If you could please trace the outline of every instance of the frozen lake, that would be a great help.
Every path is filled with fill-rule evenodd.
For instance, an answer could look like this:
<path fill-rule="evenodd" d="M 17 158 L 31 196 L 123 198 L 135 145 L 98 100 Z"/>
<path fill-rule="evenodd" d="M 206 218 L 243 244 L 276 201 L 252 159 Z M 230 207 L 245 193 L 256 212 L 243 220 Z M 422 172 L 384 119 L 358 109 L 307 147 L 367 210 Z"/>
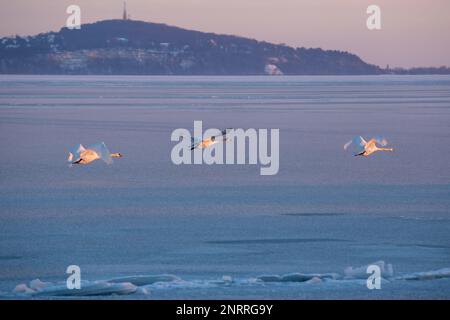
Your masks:
<path fill-rule="evenodd" d="M 115 279 L 116 285 L 100 298 L 112 298 L 111 293 L 127 293 L 119 298 L 143 299 L 224 298 L 322 299 L 337 298 L 450 298 L 450 76 L 226 77 L 3 76 L 0 82 L 0 298 L 27 298 L 34 295 L 12 293 L 16 285 L 36 279 L 56 283 L 65 282 L 67 265 L 80 265 L 83 282 L 96 293 L 97 281 Z M 193 120 L 203 120 L 203 128 L 280 128 L 280 170 L 276 176 L 260 176 L 260 165 L 174 165 L 170 160 L 172 130 L 179 128 L 193 129 Z M 68 148 L 80 143 L 87 145 L 103 140 L 113 152 L 120 152 L 125 156 L 108 166 L 98 161 L 92 165 L 68 168 L 66 160 Z M 355 157 L 343 150 L 343 144 L 356 135 L 367 137 L 383 135 L 396 150 L 392 153 L 377 153 L 367 158 Z M 393 273 L 384 273 L 381 291 L 366 288 L 366 274 L 349 274 L 346 268 L 364 266 L 378 261 L 393 265 Z M 35 295 L 45 298 L 67 293 L 54 284 Z M 316 275 L 312 281 L 303 281 L 299 274 Z M 298 273 L 292 282 L 282 275 Z M 261 275 L 274 275 L 269 282 Z M 164 273 L 175 277 L 160 277 Z"/>

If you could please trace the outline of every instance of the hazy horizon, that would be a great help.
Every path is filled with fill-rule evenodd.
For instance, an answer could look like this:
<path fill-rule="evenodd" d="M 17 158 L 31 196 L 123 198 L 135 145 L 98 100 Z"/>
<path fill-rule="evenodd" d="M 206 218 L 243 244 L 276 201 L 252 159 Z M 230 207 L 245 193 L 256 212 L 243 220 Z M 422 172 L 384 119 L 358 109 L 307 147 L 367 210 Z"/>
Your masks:
<path fill-rule="evenodd" d="M 344 1 L 322 0 L 309 1 L 300 3 L 294 0 L 248 0 L 244 1 L 232 0 L 226 1 L 212 0 L 151 0 L 127 0 L 127 6 L 131 19 L 166 24 L 188 29 L 221 34 L 230 34 L 275 43 L 283 43 L 295 47 L 319 47 L 323 49 L 348 51 L 357 55 L 366 62 L 384 67 L 388 64 L 392 67 L 438 67 L 443 65 L 450 66 L 450 41 L 444 35 L 450 32 L 450 20 L 447 16 L 450 6 L 450 1 L 434 0 L 427 2 L 416 0 L 402 0 L 391 2 L 387 0 L 367 1 L 348 0 Z M 72 4 L 80 5 L 82 12 L 81 19 L 82 24 L 121 18 L 123 5 L 123 0 L 98 0 L 94 2 L 86 0 L 62 0 L 57 3 L 51 0 L 43 0 L 38 3 L 30 3 L 25 0 L 19 0 L 3 4 L 0 13 L 0 36 L 31 35 L 53 31 L 58 31 L 63 27 L 68 16 L 65 9 Z M 366 7 L 372 4 L 380 5 L 381 11 L 382 30 L 369 31 L 366 27 Z"/>

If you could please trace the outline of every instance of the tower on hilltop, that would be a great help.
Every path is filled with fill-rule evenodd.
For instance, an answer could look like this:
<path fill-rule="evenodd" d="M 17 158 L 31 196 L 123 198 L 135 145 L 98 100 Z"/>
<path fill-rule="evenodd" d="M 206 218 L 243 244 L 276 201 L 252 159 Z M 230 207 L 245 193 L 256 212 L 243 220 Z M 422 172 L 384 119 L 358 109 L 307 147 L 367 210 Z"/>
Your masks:
<path fill-rule="evenodd" d="M 128 20 L 127 8 L 126 7 L 126 2 L 124 2 L 123 13 L 123 20 Z"/>

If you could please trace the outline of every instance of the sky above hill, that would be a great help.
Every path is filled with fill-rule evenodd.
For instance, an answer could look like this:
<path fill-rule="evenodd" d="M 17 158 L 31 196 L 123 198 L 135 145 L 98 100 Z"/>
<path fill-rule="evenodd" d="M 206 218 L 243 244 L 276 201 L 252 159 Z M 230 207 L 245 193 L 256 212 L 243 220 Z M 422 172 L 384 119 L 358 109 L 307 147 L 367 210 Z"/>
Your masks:
<path fill-rule="evenodd" d="M 349 51 L 358 55 L 367 62 L 382 66 L 401 67 L 450 65 L 450 1 L 445 0 L 269 0 L 127 0 L 128 12 L 133 20 L 163 23 L 200 31 L 238 35 L 276 43 L 283 43 L 296 47 L 317 47 Z M 67 18 L 66 8 L 70 5 L 75 4 L 81 6 L 81 23 L 88 23 L 100 20 L 122 18 L 123 0 L 17 0 L 11 1 L 1 0 L 0 19 L 0 36 L 22 35 L 34 35 L 42 32 L 57 31 L 64 25 Z M 381 30 L 370 30 L 366 27 L 367 7 L 374 4 L 381 8 Z"/>

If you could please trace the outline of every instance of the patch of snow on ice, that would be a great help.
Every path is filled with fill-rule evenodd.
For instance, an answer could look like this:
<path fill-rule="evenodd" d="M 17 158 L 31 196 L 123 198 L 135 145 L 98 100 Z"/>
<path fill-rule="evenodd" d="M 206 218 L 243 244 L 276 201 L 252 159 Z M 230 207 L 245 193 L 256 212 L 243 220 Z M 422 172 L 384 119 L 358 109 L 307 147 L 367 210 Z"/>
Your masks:
<path fill-rule="evenodd" d="M 388 264 L 383 261 L 380 260 L 363 266 L 357 267 L 351 267 L 353 266 L 348 267 L 344 270 L 345 278 L 346 279 L 366 279 L 369 275 L 367 272 L 367 267 L 370 265 L 377 265 L 380 269 L 382 278 L 389 278 L 393 276 L 394 274 L 393 268 L 392 264 Z"/>
<path fill-rule="evenodd" d="M 112 283 L 117 283 L 128 282 L 134 284 L 132 285 L 141 286 L 152 284 L 159 282 L 167 282 L 178 281 L 182 280 L 178 277 L 174 275 L 167 274 L 163 274 L 161 275 L 146 275 L 134 276 L 130 276 L 119 278 L 115 278 L 107 281 L 107 282 Z"/>
<path fill-rule="evenodd" d="M 264 70 L 266 74 L 271 75 L 283 75 L 283 73 L 276 65 L 272 64 L 266 64 Z"/>

